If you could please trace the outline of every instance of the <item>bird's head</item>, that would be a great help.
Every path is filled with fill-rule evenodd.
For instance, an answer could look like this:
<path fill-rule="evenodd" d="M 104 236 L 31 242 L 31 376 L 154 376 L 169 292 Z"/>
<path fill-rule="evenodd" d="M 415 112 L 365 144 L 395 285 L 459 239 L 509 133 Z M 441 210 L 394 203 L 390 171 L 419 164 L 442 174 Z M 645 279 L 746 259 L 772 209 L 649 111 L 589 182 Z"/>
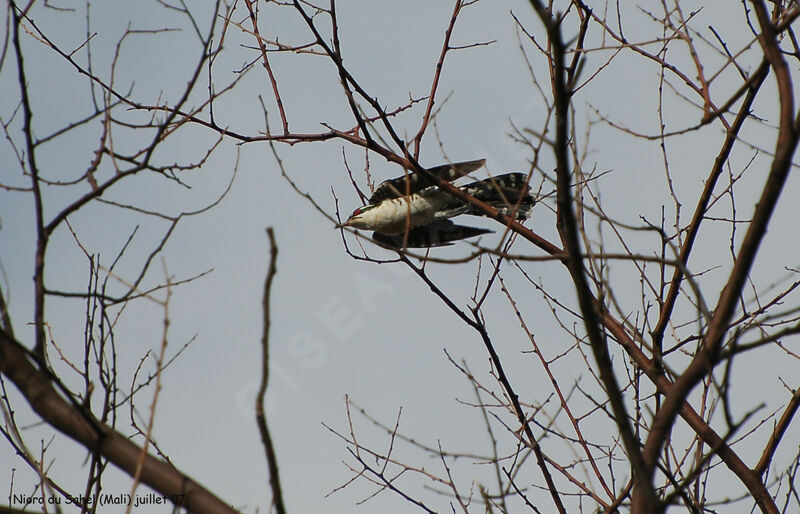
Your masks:
<path fill-rule="evenodd" d="M 372 213 L 369 212 L 376 206 L 374 205 L 364 205 L 354 210 L 350 217 L 343 223 L 343 226 L 348 226 L 360 229 L 370 229 L 372 225 L 370 218 Z"/>

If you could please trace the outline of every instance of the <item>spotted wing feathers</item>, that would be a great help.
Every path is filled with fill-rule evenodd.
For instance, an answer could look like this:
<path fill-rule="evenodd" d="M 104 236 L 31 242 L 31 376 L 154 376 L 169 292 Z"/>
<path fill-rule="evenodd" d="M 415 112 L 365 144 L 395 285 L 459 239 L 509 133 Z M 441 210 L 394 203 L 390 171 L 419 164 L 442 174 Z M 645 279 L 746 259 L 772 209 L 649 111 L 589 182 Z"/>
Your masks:
<path fill-rule="evenodd" d="M 382 182 L 375 190 L 369 201 L 370 204 L 377 204 L 387 199 L 400 198 L 417 192 L 435 184 L 429 177 L 416 173 L 410 172 L 399 177 Z M 485 159 L 470 161 L 437 166 L 427 170 L 435 176 L 451 182 L 476 170 L 485 164 Z"/>

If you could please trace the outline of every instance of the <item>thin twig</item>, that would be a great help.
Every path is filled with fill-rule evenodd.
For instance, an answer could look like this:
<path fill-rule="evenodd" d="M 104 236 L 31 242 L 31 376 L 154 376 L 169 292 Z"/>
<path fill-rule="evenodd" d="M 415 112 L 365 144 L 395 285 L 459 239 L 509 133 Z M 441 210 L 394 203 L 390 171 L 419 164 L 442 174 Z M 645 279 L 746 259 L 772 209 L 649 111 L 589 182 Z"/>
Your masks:
<path fill-rule="evenodd" d="M 278 250 L 272 227 L 268 227 L 267 231 L 270 247 L 270 259 L 264 288 L 263 303 L 263 332 L 261 341 L 262 355 L 261 378 L 259 389 L 255 402 L 256 421 L 264 448 L 269 471 L 269 478 L 272 495 L 272 502 L 278 514 L 286 514 L 280 480 L 277 458 L 268 426 L 264 408 L 269 376 L 269 334 L 271 323 L 270 300 L 273 280 L 277 270 L 276 266 Z"/>

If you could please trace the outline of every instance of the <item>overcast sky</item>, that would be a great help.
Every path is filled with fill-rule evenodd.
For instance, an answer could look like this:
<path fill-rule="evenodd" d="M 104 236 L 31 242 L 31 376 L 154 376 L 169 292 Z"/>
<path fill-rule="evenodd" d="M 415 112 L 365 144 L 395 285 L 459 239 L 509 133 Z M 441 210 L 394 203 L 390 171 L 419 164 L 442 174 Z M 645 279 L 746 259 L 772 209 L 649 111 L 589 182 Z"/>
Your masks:
<path fill-rule="evenodd" d="M 463 403 L 475 401 L 471 384 L 447 359 L 465 360 L 478 378 L 497 390 L 480 337 L 462 323 L 403 264 L 373 264 L 351 259 L 343 248 L 340 233 L 285 181 L 267 144 L 225 140 L 204 166 L 181 176 L 191 189 L 154 176 L 136 177 L 103 197 L 172 214 L 199 209 L 219 198 L 237 170 L 230 191 L 216 208 L 181 221 L 144 281 L 146 287 L 164 282 L 164 267 L 176 280 L 214 271 L 172 291 L 168 355 L 193 342 L 164 374 L 154 432 L 156 441 L 178 467 L 245 512 L 268 510 L 267 470 L 252 410 L 260 373 L 261 301 L 268 260 L 266 226 L 274 226 L 280 253 L 272 300 L 272 373 L 267 410 L 290 512 L 406 512 L 412 507 L 387 492 L 358 507 L 353 506 L 376 490 L 360 481 L 327 497 L 353 475 L 341 461 L 353 462 L 343 442 L 322 425 L 347 433 L 345 394 L 384 424 L 393 425 L 401 407 L 400 430 L 433 447 L 440 441 L 445 451 L 490 452 L 481 411 Z M 438 98 L 450 97 L 436 120 L 441 146 L 431 129 L 423 141 L 421 161 L 425 166 L 487 157 L 489 165 L 476 176 L 528 170 L 531 152 L 508 137 L 510 127 L 541 129 L 546 114 L 521 50 L 512 10 L 529 29 L 542 34 L 528 2 L 483 0 L 461 12 L 452 43 L 496 42 L 448 55 Z M 338 7 L 344 59 L 351 73 L 389 110 L 428 93 L 453 2 L 344 2 Z M 200 52 L 195 34 L 182 16 L 155 3 L 113 1 L 90 6 L 94 72 L 108 79 L 115 46 L 126 29 L 181 28 L 173 32 L 130 35 L 120 55 L 115 85 L 141 102 L 176 101 Z M 659 222 L 666 203 L 668 222 L 673 220 L 659 145 L 632 139 L 600 123 L 592 125 L 587 164 L 607 173 L 598 187 L 609 215 L 636 224 Z M 657 133 L 658 68 L 624 52 L 574 99 L 580 137 L 597 110 L 633 129 Z M 315 55 L 275 54 L 271 58 L 293 132 L 324 132 L 323 122 L 344 130 L 354 125 L 332 64 Z M 290 177 L 330 214 L 335 212 L 333 189 L 344 217 L 360 204 L 344 168 L 343 151 L 361 188 L 365 189 L 363 152 L 340 141 L 276 147 Z M 29 194 L 0 191 L 0 262 L 18 339 L 32 341 L 33 205 Z M 36 132 L 40 137 L 91 111 L 88 81 L 47 48 L 23 34 Z M 116 273 L 129 281 L 169 227 L 166 221 L 98 204 L 70 218 L 84 245 L 108 266 L 135 228 L 140 227 Z M 487 324 L 513 383 L 527 401 L 546 402 L 552 392 L 504 295 L 495 288 L 484 308 Z M 264 97 L 273 130 L 280 126 L 269 81 L 259 65 L 214 106 L 217 124 L 254 137 L 265 128 L 258 97 Z M 155 302 L 141 300 L 128 306 L 115 331 L 122 385 L 128 388 L 140 359 L 160 346 L 163 311 Z M 688 219 L 722 136 L 718 127 L 671 140 L 670 167 Z M 78 176 L 90 163 L 102 127 L 98 121 L 43 148 L 37 158 L 47 177 L 60 181 Z M 516 269 L 507 265 L 504 276 L 540 345 L 554 355 L 571 342 L 558 328 L 546 302 Z M 87 262 L 67 229 L 55 234 L 46 276 L 53 290 L 84 291 L 88 278 Z M 54 338 L 73 359 L 82 351 L 85 303 L 50 298 L 46 313 Z M 798 254 L 790 223 L 773 225 L 757 270 L 761 287 L 786 278 L 787 254 Z M 77 48 L 85 37 L 85 9 L 58 13 L 39 5 L 31 12 L 38 25 L 66 50 Z M 251 38 L 232 27 L 214 72 L 217 86 L 233 81 L 237 69 L 258 57 Z M 478 266 L 473 262 L 459 265 L 428 264 L 428 272 L 461 307 L 469 303 Z M 198 160 L 217 137 L 202 127 L 187 127 L 156 155 L 163 162 Z M 87 452 L 59 438 L 48 453 L 60 483 L 76 494 L 83 491 L 83 477 L 74 471 Z M 291 9 L 265 11 L 260 30 L 286 44 L 308 43 L 310 35 Z M 527 261 L 521 267 L 569 306 L 575 304 L 569 276 L 560 264 Z M 14 492 L 30 492 L 37 479 L 5 444 L 0 447 L 0 487 L 14 479 Z M 729 231 L 705 232 L 693 270 L 714 267 L 729 244 Z M 19 88 L 14 67 L 6 63 L 0 74 L 0 115 L 6 121 L 17 105 Z M 714 13 L 707 5 L 694 26 L 714 25 L 736 43 L 742 13 Z M 638 275 L 618 273 L 618 296 L 632 317 L 642 311 Z M 558 241 L 551 199 L 541 201 L 527 224 L 550 241 Z M 453 467 L 458 481 L 492 483 L 490 466 L 461 460 Z M 365 444 L 386 450 L 389 437 L 361 416 L 353 415 L 358 437 Z M 634 42 L 661 35 L 638 10 L 630 7 L 627 36 Z M 3 182 L 27 186 L 8 144 L 0 144 Z M 748 216 L 764 173 L 761 159 L 753 165 L 762 167 L 736 197 L 743 218 Z M 775 378 L 741 393 L 745 411 L 782 389 Z M 78 193 L 46 187 L 46 214 L 52 216 Z M 402 174 L 400 167 L 371 155 L 370 174 L 376 182 Z M 542 88 L 550 91 L 546 64 L 529 42 L 523 42 Z M 395 127 L 410 140 L 423 112 L 419 107 L 398 118 Z M 449 510 L 446 497 L 422 490 L 422 481 L 403 483 L 444 512 Z M 107 491 L 128 493 L 130 479 L 113 470 L 103 479 Z M 441 463 L 403 446 L 402 457 L 442 474 Z M 685 125 L 693 112 L 675 100 L 664 122 Z M 115 138 L 119 151 L 130 151 L 144 140 L 120 129 Z M 204 32 L 212 15 L 203 1 L 190 4 Z M 798 376 L 797 362 L 772 361 L 777 376 Z M 460 257 L 470 252 L 461 244 L 432 251 L 436 257 Z M 146 416 L 153 390 L 140 392 L 137 416 Z M 595 71 L 609 55 L 600 51 L 589 56 L 587 70 Z M 34 449 L 50 430 L 29 430 L 29 443 Z M 750 148 L 734 156 L 739 170 L 754 153 Z M 513 251 L 539 256 L 539 251 L 517 241 Z M 754 146 L 764 142 L 756 129 L 742 136 Z M 552 170 L 552 155 L 542 151 L 540 168 Z M 792 219 L 793 205 L 781 205 L 777 216 Z M 711 287 L 727 275 L 710 273 L 705 284 Z M 366 244 L 370 255 L 389 258 L 389 253 Z M 76 378 L 62 363 L 53 363 L 70 381 Z M 643 253 L 659 246 L 641 237 Z M 796 175 L 784 194 L 797 193 Z M 475 220 L 474 224 L 497 229 L 489 220 Z M 587 390 L 597 388 L 589 377 L 583 377 Z M 191 98 L 202 102 L 204 85 Z M 565 386 L 578 378 L 565 374 Z"/>

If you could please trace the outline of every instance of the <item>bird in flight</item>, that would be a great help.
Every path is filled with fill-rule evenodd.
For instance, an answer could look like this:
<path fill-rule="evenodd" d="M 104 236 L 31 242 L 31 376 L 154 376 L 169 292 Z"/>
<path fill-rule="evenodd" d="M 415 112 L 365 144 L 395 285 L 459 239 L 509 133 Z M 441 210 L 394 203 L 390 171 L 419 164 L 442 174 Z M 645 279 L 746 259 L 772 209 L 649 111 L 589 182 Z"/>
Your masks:
<path fill-rule="evenodd" d="M 356 209 L 343 225 L 373 231 L 373 239 L 382 245 L 395 248 L 421 248 L 450 245 L 454 241 L 492 232 L 491 230 L 454 224 L 450 218 L 464 214 L 482 216 L 482 212 L 472 205 L 461 200 L 440 189 L 430 177 L 419 173 L 410 173 L 382 182 L 375 190 L 369 200 L 369 204 Z M 459 186 L 461 190 L 490 205 L 502 213 L 522 221 L 529 216 L 534 203 L 525 173 L 513 172 Z M 427 170 L 434 176 L 452 182 L 483 166 L 486 159 L 442 165 Z"/>

